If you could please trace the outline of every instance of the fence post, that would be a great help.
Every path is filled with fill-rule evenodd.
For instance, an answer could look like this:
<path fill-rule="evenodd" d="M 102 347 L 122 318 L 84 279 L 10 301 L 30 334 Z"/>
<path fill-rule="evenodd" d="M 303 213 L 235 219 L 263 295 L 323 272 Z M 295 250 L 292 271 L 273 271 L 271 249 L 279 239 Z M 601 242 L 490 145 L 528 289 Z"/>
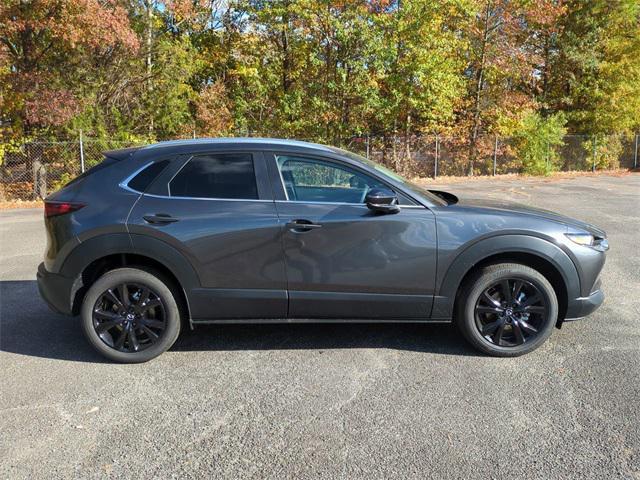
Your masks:
<path fill-rule="evenodd" d="M 596 168 L 596 138 L 597 137 L 593 136 L 592 145 L 593 143 L 592 150 L 593 148 L 592 163 L 592 172 L 595 172 Z"/>
<path fill-rule="evenodd" d="M 637 169 L 638 155 L 638 147 L 639 139 L 640 135 L 636 134 L 635 139 L 635 144 L 634 163 L 634 169 Z"/>
<path fill-rule="evenodd" d="M 439 152 L 439 136 L 437 133 L 436 136 L 435 151 L 434 172 L 434 179 L 437 178 L 438 172 Z"/>
<path fill-rule="evenodd" d="M 550 149 L 549 142 L 547 142 L 546 145 L 546 167 L 547 173 L 549 173 L 550 157 Z"/>
<path fill-rule="evenodd" d="M 79 139 L 80 157 L 81 169 L 81 173 L 84 173 L 85 171 L 84 149 L 83 142 L 83 134 L 82 130 L 80 130 L 79 135 Z"/>
<path fill-rule="evenodd" d="M 398 130 L 394 129 L 393 138 L 392 152 L 394 168 L 396 172 L 400 171 L 399 158 L 397 152 L 397 131 Z"/>
<path fill-rule="evenodd" d="M 494 149 L 493 162 L 493 176 L 496 176 L 497 164 L 497 160 L 498 140 L 498 136 L 496 136 L 495 139 Z"/>
<path fill-rule="evenodd" d="M 34 199 L 44 199 L 47 195 L 46 170 L 45 165 L 41 162 L 40 158 L 34 159 L 32 164 L 34 184 Z"/>
<path fill-rule="evenodd" d="M 367 134 L 366 139 L 366 157 L 369 161 L 370 157 L 370 134 Z"/>

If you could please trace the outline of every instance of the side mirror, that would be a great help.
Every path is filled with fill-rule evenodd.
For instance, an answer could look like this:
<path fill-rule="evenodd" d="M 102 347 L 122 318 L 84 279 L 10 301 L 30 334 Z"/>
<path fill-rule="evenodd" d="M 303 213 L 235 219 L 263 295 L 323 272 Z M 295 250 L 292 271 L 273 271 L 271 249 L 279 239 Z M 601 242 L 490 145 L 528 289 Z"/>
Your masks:
<path fill-rule="evenodd" d="M 367 193 L 365 198 L 365 202 L 368 208 L 376 212 L 389 214 L 394 213 L 398 213 L 400 209 L 397 196 L 394 192 L 386 189 L 378 188 L 379 189 L 374 189 Z"/>

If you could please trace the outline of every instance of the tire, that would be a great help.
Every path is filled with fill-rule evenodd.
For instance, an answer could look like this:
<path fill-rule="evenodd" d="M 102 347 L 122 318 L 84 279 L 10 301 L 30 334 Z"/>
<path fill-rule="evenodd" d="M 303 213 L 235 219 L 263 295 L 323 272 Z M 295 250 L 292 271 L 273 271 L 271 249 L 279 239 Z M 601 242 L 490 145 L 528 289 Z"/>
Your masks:
<path fill-rule="evenodd" d="M 525 265 L 513 263 L 503 263 L 488 266 L 473 274 L 461 287 L 457 301 L 456 322 L 459 329 L 468 342 L 481 352 L 497 357 L 515 357 L 531 352 L 544 343 L 550 336 L 556 323 L 558 315 L 558 302 L 554 289 L 547 279 L 538 271 Z"/>
<path fill-rule="evenodd" d="M 172 291 L 173 285 L 157 272 L 139 268 L 119 268 L 105 273 L 91 286 L 84 297 L 81 309 L 81 322 L 83 331 L 90 344 L 101 354 L 110 360 L 122 363 L 141 363 L 151 360 L 167 350 L 174 344 L 180 332 L 181 320 L 177 297 Z M 117 349 L 118 344 L 123 336 L 123 345 Z"/>

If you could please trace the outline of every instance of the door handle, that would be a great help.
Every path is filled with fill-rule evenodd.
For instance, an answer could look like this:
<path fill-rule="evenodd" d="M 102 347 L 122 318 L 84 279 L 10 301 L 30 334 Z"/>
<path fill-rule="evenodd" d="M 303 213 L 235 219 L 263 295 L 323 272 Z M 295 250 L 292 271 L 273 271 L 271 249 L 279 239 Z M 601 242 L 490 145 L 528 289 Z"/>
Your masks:
<path fill-rule="evenodd" d="M 322 224 L 317 224 L 305 219 L 297 219 L 299 220 L 294 220 L 287 223 L 286 225 L 289 230 L 296 233 L 302 233 L 310 231 L 314 229 L 322 228 Z"/>
<path fill-rule="evenodd" d="M 178 219 L 169 215 L 160 213 L 158 214 L 148 215 L 144 215 L 143 218 L 146 222 L 151 224 L 162 225 L 176 222 L 180 219 Z"/>

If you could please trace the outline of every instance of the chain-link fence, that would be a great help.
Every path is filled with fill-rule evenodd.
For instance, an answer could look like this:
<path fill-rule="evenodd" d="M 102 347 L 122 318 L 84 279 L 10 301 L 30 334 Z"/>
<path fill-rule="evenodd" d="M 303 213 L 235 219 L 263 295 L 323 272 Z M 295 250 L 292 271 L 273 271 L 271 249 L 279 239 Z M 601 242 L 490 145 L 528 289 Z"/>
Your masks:
<path fill-rule="evenodd" d="M 417 177 L 459 176 L 470 175 L 493 175 L 509 173 L 528 173 L 558 171 L 588 171 L 638 168 L 640 135 L 613 135 L 596 137 L 583 135 L 566 135 L 559 144 L 544 149 L 541 158 L 524 158 L 522 142 L 519 138 L 481 136 L 471 145 L 467 138 L 435 136 L 372 136 L 366 135 L 347 139 L 341 143 L 344 148 L 383 164 L 405 175 Z M 104 151 L 135 146 L 135 143 L 90 138 L 71 141 L 35 141 L 5 150 L 0 165 L 0 200 L 32 200 L 44 197 L 102 160 Z M 531 160 L 542 164 L 531 170 Z"/>
<path fill-rule="evenodd" d="M 1 160 L 0 169 L 0 200 L 33 200 L 44 197 L 48 194 L 57 190 L 84 171 L 99 163 L 103 158 L 103 152 L 111 150 L 136 146 L 131 142 L 89 139 L 74 141 L 37 141 L 25 143 L 19 147 L 7 148 Z"/>
<path fill-rule="evenodd" d="M 520 138 L 510 137 L 480 136 L 473 145 L 467 138 L 432 135 L 416 137 L 356 137 L 345 143 L 346 148 L 387 166 L 404 175 L 419 177 L 490 175 L 517 173 L 543 174 L 555 171 L 594 171 L 639 168 L 640 135 L 609 135 L 605 136 L 567 135 L 557 145 L 543 145 L 537 157 L 531 154 L 531 148 Z"/>

